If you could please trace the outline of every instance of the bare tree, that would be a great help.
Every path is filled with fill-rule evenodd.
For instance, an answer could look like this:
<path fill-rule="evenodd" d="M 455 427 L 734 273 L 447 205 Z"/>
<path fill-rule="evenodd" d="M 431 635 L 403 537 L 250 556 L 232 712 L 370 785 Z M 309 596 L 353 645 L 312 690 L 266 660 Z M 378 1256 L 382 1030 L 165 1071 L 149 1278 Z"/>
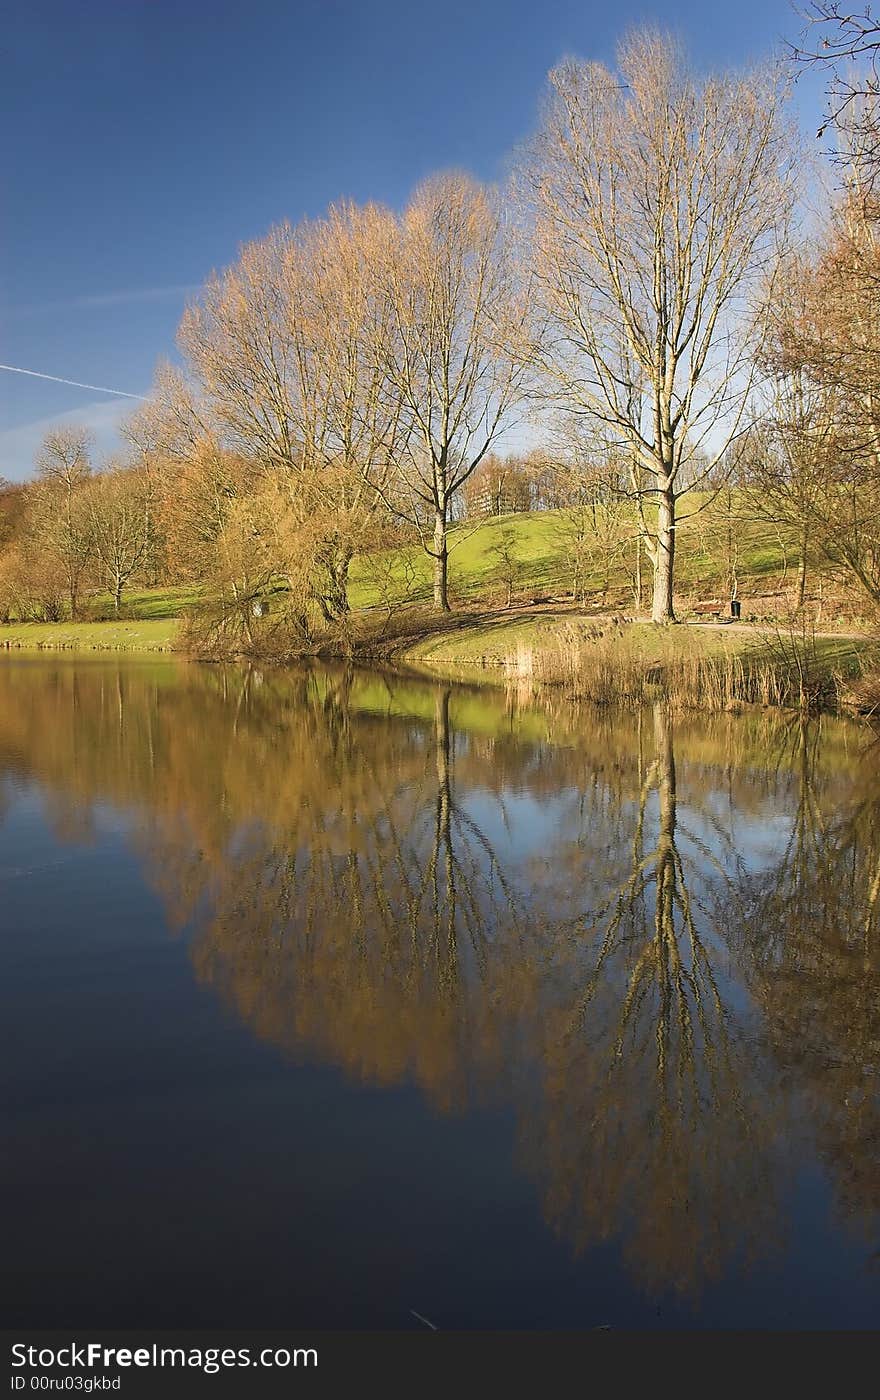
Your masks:
<path fill-rule="evenodd" d="M 95 555 L 101 579 L 112 595 L 116 615 L 120 610 L 123 590 L 133 579 L 144 574 L 155 559 L 156 535 L 149 482 L 141 471 L 116 469 L 104 472 L 94 478 L 88 490 L 87 506 Z"/>
<path fill-rule="evenodd" d="M 402 217 L 394 242 L 387 250 L 382 271 L 390 312 L 389 333 L 385 341 L 386 395 L 400 411 L 401 437 L 383 494 L 395 510 L 419 528 L 425 550 L 434 560 L 434 605 L 448 611 L 448 527 L 454 499 L 509 423 L 525 391 L 526 361 L 515 349 L 516 327 L 522 326 L 523 306 L 518 299 L 516 269 L 501 215 L 491 195 L 465 175 L 451 174 L 432 179 L 419 189 Z"/>
<path fill-rule="evenodd" d="M 827 78 L 825 115 L 816 134 L 821 140 L 831 129 L 838 140 L 834 156 L 850 170 L 858 168 L 861 182 L 873 190 L 880 174 L 880 73 L 880 26 L 868 3 L 858 12 L 843 7 L 838 0 L 812 0 L 802 15 L 806 22 L 799 44 L 789 44 L 789 52 L 795 63 L 823 71 Z"/>
<path fill-rule="evenodd" d="M 536 354 L 547 373 L 551 392 L 573 411 L 599 420 L 628 450 L 633 469 L 632 493 L 657 516 L 645 521 L 645 541 L 654 571 L 652 618 L 657 622 L 672 621 L 677 503 L 682 492 L 712 471 L 743 426 L 760 326 L 748 308 L 748 296 L 772 259 L 792 201 L 793 167 L 791 137 L 783 116 L 784 92 L 773 73 L 699 78 L 688 69 L 674 41 L 651 32 L 637 32 L 619 50 L 617 70 L 569 60 L 553 71 L 543 124 L 524 175 L 534 219 L 534 267 L 543 303 L 545 334 Z"/>
<path fill-rule="evenodd" d="M 11 482 L 0 476 L 0 551 L 14 542 L 20 530 L 27 502 L 27 489 L 24 483 Z"/>
<path fill-rule="evenodd" d="M 857 190 L 843 197 L 814 256 L 788 260 L 768 306 L 769 331 L 763 356 L 775 387 L 768 413 L 758 435 L 766 440 L 758 477 L 762 485 L 763 510 L 774 509 L 806 532 L 829 561 L 842 569 L 875 605 L 880 601 L 880 274 L 880 241 L 876 216 Z"/>
<path fill-rule="evenodd" d="M 266 490 L 282 503 L 284 517 L 295 534 L 311 540 L 318 601 L 327 619 L 346 613 L 348 569 L 354 553 L 366 543 L 382 502 L 380 491 L 397 435 L 397 407 L 380 390 L 385 378 L 379 349 L 386 341 L 387 300 L 377 287 L 376 270 L 382 249 L 393 239 L 394 220 L 386 210 L 343 205 L 317 223 L 275 228 L 267 237 L 244 248 L 236 265 L 209 283 L 199 304 L 188 309 L 179 336 L 221 441 L 259 464 Z M 278 573 L 285 573 L 284 558 L 278 558 Z"/>
<path fill-rule="evenodd" d="M 521 457 L 510 455 L 504 458 L 493 452 L 485 457 L 462 489 L 467 517 L 496 516 L 529 511 L 531 504 L 531 486 L 528 466 Z"/>
<path fill-rule="evenodd" d="M 346 592 L 350 564 L 355 553 L 385 540 L 391 526 L 383 497 L 402 434 L 400 401 L 386 392 L 386 351 L 393 316 L 381 274 L 383 251 L 395 235 L 391 213 L 373 204 L 361 209 L 349 203 L 331 208 L 326 218 L 313 228 L 310 241 L 312 343 L 320 381 L 324 384 L 324 432 L 320 487 L 321 505 L 332 513 L 332 529 L 325 531 L 324 562 L 333 590 L 330 602 L 337 613 L 349 611 Z"/>
<path fill-rule="evenodd" d="M 71 618 L 75 620 L 78 614 L 81 587 L 92 553 L 92 537 L 83 503 L 83 488 L 91 478 L 91 436 L 85 428 L 63 428 L 47 433 L 36 457 L 37 487 L 32 499 L 32 523 L 39 537 L 39 547 L 56 555 L 65 582 Z"/>
<path fill-rule="evenodd" d="M 495 562 L 495 571 L 505 590 L 506 606 L 509 610 L 512 605 L 514 589 L 521 564 L 517 550 L 517 535 L 509 524 L 500 524 L 488 551 Z"/>
<path fill-rule="evenodd" d="M 808 563 L 811 553 L 822 540 L 825 502 L 835 490 L 834 481 L 840 449 L 832 393 L 809 383 L 803 374 L 790 374 L 776 381 L 766 414 L 744 442 L 739 458 L 738 476 L 745 489 L 744 507 L 748 515 L 787 530 L 796 543 L 798 564 L 795 606 L 804 607 Z"/>
<path fill-rule="evenodd" d="M 559 433 L 559 449 L 555 466 L 556 486 L 562 511 L 559 517 L 559 527 L 571 565 L 572 589 L 576 599 L 585 600 L 589 574 L 598 574 L 603 602 L 608 594 L 612 572 L 621 560 L 628 542 L 639 533 L 627 495 L 628 463 L 612 436 L 598 429 L 594 421 L 575 417 L 563 419 Z"/>
<path fill-rule="evenodd" d="M 0 616 L 6 622 L 14 619 L 48 622 L 59 621 L 63 615 L 66 590 L 66 579 L 57 553 L 42 547 L 38 533 L 32 527 L 32 523 L 26 516 L 24 528 L 20 536 L 5 549 L 0 557 Z"/>

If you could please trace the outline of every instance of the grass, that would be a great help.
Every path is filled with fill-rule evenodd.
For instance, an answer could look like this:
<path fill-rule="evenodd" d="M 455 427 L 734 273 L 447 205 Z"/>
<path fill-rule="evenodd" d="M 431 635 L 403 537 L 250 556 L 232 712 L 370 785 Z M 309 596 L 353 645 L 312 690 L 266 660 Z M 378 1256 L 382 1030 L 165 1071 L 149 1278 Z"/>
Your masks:
<path fill-rule="evenodd" d="M 680 707 L 718 711 L 752 703 L 806 708 L 837 707 L 856 681 L 876 663 L 877 646 L 866 639 L 814 635 L 808 632 L 692 627 L 662 629 L 639 623 L 624 625 L 612 617 L 588 617 L 544 612 L 474 625 L 446 635 L 436 633 L 416 641 L 401 653 L 409 663 L 437 676 L 524 687 L 561 686 L 577 698 L 600 704 L 646 701 L 660 692 Z"/>
<path fill-rule="evenodd" d="M 570 600 L 571 578 L 566 512 L 545 512 L 493 518 L 452 528 L 449 589 L 456 609 L 450 618 L 428 617 L 432 561 L 417 545 L 354 560 L 349 595 L 354 611 L 346 649 L 456 676 L 544 680 L 578 689 L 592 666 L 595 688 L 604 692 L 614 669 L 632 685 L 658 669 L 688 671 L 695 687 L 702 678 L 714 684 L 723 671 L 728 689 L 736 668 L 772 665 L 770 634 L 762 641 L 745 627 L 656 629 L 639 623 L 612 632 L 603 611 L 602 581 L 596 570 L 586 580 L 587 608 L 579 612 Z M 191 586 L 137 590 L 123 596 L 125 619 L 114 620 L 109 595 L 90 599 L 91 621 L 0 625 L 0 648 L 153 651 L 173 649 L 178 635 L 178 618 L 200 601 L 199 590 Z M 744 617 L 772 623 L 774 612 L 786 614 L 795 577 L 795 553 L 757 524 L 739 525 L 737 570 Z M 683 503 L 677 558 L 677 580 L 685 615 L 690 600 L 725 597 L 724 522 L 700 510 L 697 496 Z M 810 640 L 809 670 L 855 677 L 862 665 L 858 646 L 844 639 Z M 831 579 L 815 570 L 810 584 L 826 594 L 821 609 L 812 597 L 810 610 L 821 618 L 817 631 L 835 627 L 856 632 L 865 621 L 840 604 Z M 632 609 L 628 575 L 633 553 L 630 546 L 609 579 L 607 603 L 624 614 Z M 507 593 L 499 544 L 509 543 L 517 571 L 513 606 L 508 612 L 499 606 Z M 794 638 L 790 656 L 775 659 L 776 672 L 801 669 Z M 265 630 L 267 645 L 272 623 L 281 616 L 273 610 Z M 549 599 L 536 612 L 533 599 Z"/>
<path fill-rule="evenodd" d="M 63 621 L 50 623 L 16 622 L 0 625 L 0 650 L 70 650 L 142 652 L 151 653 L 172 651 L 175 647 L 181 615 L 200 600 L 199 590 L 191 586 L 165 587 L 134 590 L 123 594 L 123 614 L 118 620 L 112 615 L 113 604 L 110 594 L 97 594 L 89 600 L 89 619 L 75 622 Z"/>
<path fill-rule="evenodd" d="M 565 511 L 548 511 L 491 518 L 478 523 L 455 526 L 450 533 L 449 579 L 451 596 L 461 604 L 502 592 L 501 561 L 498 551 L 503 532 L 509 537 L 517 571 L 516 593 L 523 602 L 531 595 L 561 595 L 573 587 Z M 419 546 L 410 547 L 354 561 L 349 595 L 354 608 L 430 598 L 432 561 Z M 677 578 L 679 588 L 711 596 L 724 590 L 718 521 L 700 508 L 702 498 L 696 496 L 683 502 L 678 535 Z M 760 523 L 742 523 L 738 528 L 739 549 L 737 567 L 741 591 L 759 593 L 784 581 L 787 587 L 794 583 L 795 555 L 792 548 L 787 559 L 780 540 L 772 538 Z M 629 557 L 611 571 L 611 590 L 625 595 L 629 587 L 626 571 L 631 565 Z M 598 590 L 603 583 L 596 568 L 587 578 L 587 592 Z M 645 578 L 651 573 L 645 560 Z"/>
<path fill-rule="evenodd" d="M 193 585 L 183 586 L 168 586 L 130 591 L 123 594 L 123 611 L 127 619 L 163 619 L 178 618 L 190 608 L 198 604 L 201 598 L 201 590 Z M 100 614 L 105 621 L 105 616 L 112 613 L 113 601 L 109 592 L 95 595 L 90 601 L 90 611 L 94 614 Z M 106 617 L 110 622 L 115 620 L 111 617 Z"/>
<path fill-rule="evenodd" d="M 0 626 L 0 649 L 15 650 L 75 650 L 145 652 L 165 652 L 173 649 L 178 625 L 174 618 L 154 618 L 112 622 L 11 623 Z"/>
<path fill-rule="evenodd" d="M 460 668 L 469 670 L 497 667 L 506 668 L 511 659 L 525 648 L 537 648 L 566 623 L 568 614 L 560 613 L 513 613 L 487 616 L 467 628 L 452 632 L 438 632 L 416 642 L 404 652 L 408 659 L 438 667 Z"/>
<path fill-rule="evenodd" d="M 564 590 L 571 586 L 565 555 L 565 542 L 558 511 L 491 518 L 478 524 L 454 527 L 450 534 L 450 592 L 459 601 L 474 600 L 498 585 L 499 559 L 495 551 L 505 527 L 511 532 L 517 568 L 518 590 L 533 593 Z M 419 546 L 412 546 L 380 555 L 374 560 L 368 558 L 356 560 L 352 568 L 350 598 L 353 607 L 373 606 L 384 602 L 423 601 L 431 595 L 433 562 Z"/>
<path fill-rule="evenodd" d="M 413 659 L 466 666 L 507 666 L 513 657 L 528 649 L 538 650 L 596 640 L 601 632 L 621 653 L 634 655 L 647 664 L 667 662 L 672 656 L 746 655 L 773 645 L 773 634 L 756 632 L 736 625 L 722 628 L 696 626 L 659 628 L 650 623 L 636 622 L 623 626 L 602 617 L 586 618 L 576 613 L 544 611 L 498 615 L 484 625 L 446 635 L 442 633 L 415 643 L 408 653 Z M 847 637 L 822 636 L 808 639 L 816 657 L 828 666 L 841 665 L 858 658 L 870 643 Z"/>

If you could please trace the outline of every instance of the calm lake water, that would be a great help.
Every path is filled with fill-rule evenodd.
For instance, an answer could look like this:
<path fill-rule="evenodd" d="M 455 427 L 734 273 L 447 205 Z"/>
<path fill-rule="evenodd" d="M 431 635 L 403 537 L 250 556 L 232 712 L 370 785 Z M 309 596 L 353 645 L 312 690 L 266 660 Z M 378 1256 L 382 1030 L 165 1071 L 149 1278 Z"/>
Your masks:
<path fill-rule="evenodd" d="M 0 1062 L 4 1101 L 2 1307 L 6 1325 L 418 1327 L 417 1312 L 440 1327 L 876 1326 L 880 1320 L 880 755 L 869 730 L 827 720 L 594 712 L 365 673 L 268 671 L 64 657 L 0 662 L 0 995 L 7 1048 Z"/>

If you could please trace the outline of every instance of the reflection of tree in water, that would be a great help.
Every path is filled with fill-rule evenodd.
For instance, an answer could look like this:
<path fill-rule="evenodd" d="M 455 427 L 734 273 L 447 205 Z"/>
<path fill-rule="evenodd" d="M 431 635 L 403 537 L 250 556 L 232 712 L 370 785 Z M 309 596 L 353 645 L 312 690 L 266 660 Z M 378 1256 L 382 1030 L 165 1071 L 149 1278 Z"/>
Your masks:
<path fill-rule="evenodd" d="M 187 928 L 195 966 L 256 1033 L 296 1054 L 314 1055 L 378 1084 L 414 1080 L 441 1108 L 463 1107 L 475 1093 L 502 1093 L 516 1105 L 525 1159 L 541 1185 L 549 1220 L 578 1245 L 622 1234 L 633 1269 L 645 1284 L 692 1290 L 770 1244 L 784 1118 L 793 1096 L 777 1080 L 780 1061 L 799 1090 L 848 1209 L 858 1216 L 876 1207 L 877 919 L 880 824 L 871 765 L 847 756 L 833 730 L 769 761 L 767 720 L 672 722 L 663 707 L 642 716 L 578 717 L 561 709 L 513 713 L 502 699 L 348 673 L 284 673 L 188 668 L 176 677 L 128 668 L 59 668 L 36 688 L 11 672 L 0 687 L 0 758 L 5 769 L 37 776 L 61 810 L 88 812 L 100 799 L 136 814 L 138 837 L 174 922 Z M 737 854 L 732 816 L 718 815 L 725 790 L 733 810 L 760 824 L 775 814 L 770 853 L 758 875 Z M 546 839 L 519 829 L 508 843 L 502 811 L 520 797 L 548 820 Z M 779 805 L 792 809 L 792 843 L 779 840 Z"/>
<path fill-rule="evenodd" d="M 780 858 L 766 874 L 746 886 L 744 929 L 752 981 L 775 1056 L 790 1085 L 805 1098 L 808 1125 L 833 1173 L 842 1212 L 872 1231 L 875 1245 L 880 1207 L 880 822 L 880 788 L 874 755 L 868 754 L 854 783 L 839 798 L 820 789 L 815 779 L 820 730 L 801 723 L 789 735 L 797 786 L 791 829 Z"/>
<path fill-rule="evenodd" d="M 640 758 L 634 785 L 621 775 L 613 799 L 606 783 L 579 788 L 581 879 L 560 899 L 556 853 L 547 862 L 548 898 L 533 888 L 527 930 L 518 919 L 522 882 L 505 874 L 491 843 L 457 798 L 449 692 L 435 692 L 432 728 L 418 731 L 422 763 L 399 781 L 383 765 L 382 734 L 353 720 L 345 685 L 328 690 L 321 713 L 328 758 L 321 801 L 285 831 L 256 829 L 229 854 L 197 931 L 193 954 L 200 974 L 225 990 L 250 1025 L 277 1043 L 319 1054 L 366 1078 L 391 1083 L 411 1074 L 442 1106 L 459 1106 L 473 1087 L 506 1084 L 518 1102 L 530 1166 L 545 1183 L 548 1214 L 580 1245 L 627 1229 L 634 1264 L 643 1278 L 688 1289 L 769 1238 L 773 1199 L 767 1187 L 769 1098 L 753 1060 L 746 1056 L 716 969 L 725 952 L 705 931 L 708 891 L 705 866 L 722 873 L 722 859 L 678 817 L 673 727 L 663 707 L 653 713 L 653 759 Z M 594 906 L 588 921 L 570 916 L 586 900 Z M 612 829 L 607 869 L 596 863 Z"/>
<path fill-rule="evenodd" d="M 560 995 L 544 1049 L 547 1071 L 545 1106 L 529 1151 L 547 1184 L 546 1208 L 551 1219 L 581 1246 L 624 1230 L 630 1259 L 645 1283 L 689 1291 L 722 1272 L 733 1256 L 752 1257 L 772 1243 L 774 1204 L 770 1186 L 771 1114 L 766 1067 L 758 1063 L 741 1033 L 725 973 L 728 955 L 708 917 L 713 875 L 726 886 L 724 851 L 718 853 L 679 815 L 672 721 L 664 706 L 656 705 L 653 716 L 654 757 L 646 766 L 639 751 L 639 786 L 630 810 L 629 841 L 611 850 L 606 868 L 597 871 L 595 861 L 604 844 L 598 832 L 584 863 L 583 886 L 589 907 L 583 919 L 559 934 Z"/>
<path fill-rule="evenodd" d="M 458 801 L 454 788 L 455 739 L 449 724 L 449 692 L 435 693 L 432 724 L 409 737 L 410 763 L 400 770 L 387 764 L 384 721 L 353 725 L 344 676 L 322 696 L 320 723 L 312 734 L 313 760 L 321 771 L 321 793 L 302 798 L 283 826 L 255 824 L 234 835 L 219 864 L 206 869 L 203 889 L 194 890 L 187 870 L 188 909 L 202 905 L 192 948 L 198 972 L 225 992 L 257 1032 L 292 1050 L 304 1048 L 378 1082 L 393 1082 L 411 1074 L 445 1106 L 462 1100 L 470 1061 L 499 1063 L 484 993 L 491 938 L 500 927 L 508 937 L 516 930 L 516 910 L 506 878 L 483 831 Z M 175 879 L 173 846 L 161 853 L 166 885 Z"/>

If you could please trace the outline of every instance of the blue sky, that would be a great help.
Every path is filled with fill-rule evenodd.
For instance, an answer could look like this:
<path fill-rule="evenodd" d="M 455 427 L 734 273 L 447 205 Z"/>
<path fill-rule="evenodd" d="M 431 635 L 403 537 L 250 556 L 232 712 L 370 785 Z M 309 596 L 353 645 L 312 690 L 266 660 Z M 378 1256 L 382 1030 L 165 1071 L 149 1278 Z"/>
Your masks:
<path fill-rule="evenodd" d="M 608 5 L 591 0 L 361 0 L 9 0 L 0 41 L 4 79 L 0 93 L 0 363 L 146 395 L 157 359 L 174 353 L 174 335 L 184 305 L 209 273 L 234 259 L 238 245 L 281 219 L 315 215 L 340 196 L 401 204 L 417 181 L 434 169 L 463 166 L 487 181 L 503 178 L 513 148 L 533 130 L 546 72 L 565 53 L 610 60 L 616 40 L 630 25 L 648 20 L 679 32 L 697 63 L 718 66 L 756 60 L 798 32 L 801 22 L 788 0 L 747 0 L 718 10 L 701 0 Z M 47 428 L 68 419 L 93 426 L 102 450 L 113 450 L 116 422 L 134 403 L 86 390 L 0 371 L 0 474 L 16 480 L 28 476 L 36 446 Z M 798 96 L 806 125 L 815 127 L 820 88 L 814 81 Z"/>

